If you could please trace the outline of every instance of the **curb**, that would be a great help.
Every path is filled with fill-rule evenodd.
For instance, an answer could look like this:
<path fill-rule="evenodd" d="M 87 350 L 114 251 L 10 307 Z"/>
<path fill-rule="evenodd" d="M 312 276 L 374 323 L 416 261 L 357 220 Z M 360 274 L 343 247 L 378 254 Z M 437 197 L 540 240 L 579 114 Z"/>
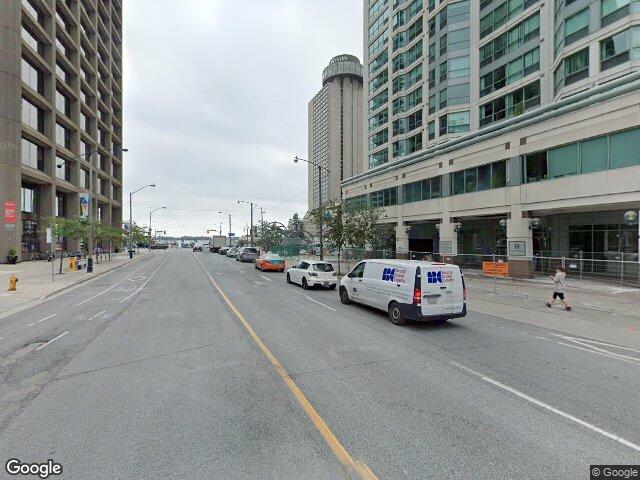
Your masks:
<path fill-rule="evenodd" d="M 4 319 L 35 307 L 50 299 L 58 296 L 68 291 L 76 288 L 86 283 L 103 275 L 117 270 L 133 263 L 143 258 L 147 257 L 149 255 L 148 251 L 145 255 L 135 258 L 129 262 L 116 266 L 108 270 L 103 271 L 90 276 L 90 277 L 79 280 L 72 284 L 63 287 L 58 290 L 51 292 L 31 301 L 12 310 L 10 310 L 0 314 L 0 320 Z"/>

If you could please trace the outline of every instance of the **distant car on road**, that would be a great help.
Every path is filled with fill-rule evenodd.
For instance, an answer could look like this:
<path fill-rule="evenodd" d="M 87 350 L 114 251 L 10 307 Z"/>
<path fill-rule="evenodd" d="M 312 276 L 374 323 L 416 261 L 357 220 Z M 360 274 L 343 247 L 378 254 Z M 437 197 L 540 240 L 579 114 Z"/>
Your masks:
<path fill-rule="evenodd" d="M 269 270 L 284 272 L 285 268 L 285 262 L 283 258 L 276 254 L 270 252 L 260 256 L 255 262 L 255 268 L 262 271 Z"/>
<path fill-rule="evenodd" d="M 218 251 L 219 254 L 222 255 L 226 255 L 228 251 L 231 247 L 227 246 L 222 246 Z"/>
<path fill-rule="evenodd" d="M 236 260 L 242 262 L 255 262 L 261 254 L 258 249 L 254 247 L 243 247 L 237 251 Z"/>
<path fill-rule="evenodd" d="M 202 246 L 201 244 L 197 244 L 193 246 L 193 252 L 202 252 L 203 250 Z"/>
<path fill-rule="evenodd" d="M 232 258 L 236 258 L 236 253 L 237 255 L 238 249 L 235 247 L 231 247 L 233 248 L 228 249 L 227 254 L 226 252 L 227 257 Z"/>
<path fill-rule="evenodd" d="M 327 287 L 331 289 L 335 289 L 337 284 L 337 278 L 332 264 L 324 261 L 306 260 L 302 260 L 297 263 L 287 270 L 287 283 L 299 283 L 305 290 L 317 285 Z"/>
<path fill-rule="evenodd" d="M 169 247 L 169 245 L 165 244 L 152 244 L 150 247 L 151 250 L 158 249 L 168 249 Z"/>

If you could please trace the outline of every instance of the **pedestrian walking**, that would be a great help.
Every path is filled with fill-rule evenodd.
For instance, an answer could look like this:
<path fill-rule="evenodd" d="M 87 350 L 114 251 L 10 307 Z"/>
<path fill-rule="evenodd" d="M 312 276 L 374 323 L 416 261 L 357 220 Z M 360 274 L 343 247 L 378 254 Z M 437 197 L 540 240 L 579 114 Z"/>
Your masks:
<path fill-rule="evenodd" d="M 564 306 L 566 311 L 571 311 L 572 308 L 567 302 L 564 295 L 566 286 L 566 274 L 565 269 L 561 266 L 557 266 L 556 269 L 555 275 L 551 275 L 550 277 L 555 284 L 552 299 L 545 305 L 550 309 L 557 299 L 561 299 L 560 300 Z"/>

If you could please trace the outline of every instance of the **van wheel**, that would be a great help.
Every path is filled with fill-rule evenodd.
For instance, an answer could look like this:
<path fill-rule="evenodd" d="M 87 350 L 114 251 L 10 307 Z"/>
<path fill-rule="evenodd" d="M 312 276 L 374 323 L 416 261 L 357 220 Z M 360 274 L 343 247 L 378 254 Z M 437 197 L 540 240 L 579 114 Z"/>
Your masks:
<path fill-rule="evenodd" d="M 291 277 L 290 279 L 290 274 L 288 273 L 287 272 L 286 279 L 287 284 L 292 284 Z"/>
<path fill-rule="evenodd" d="M 309 288 L 309 286 L 305 277 L 304 279 L 303 277 L 302 284 L 303 289 L 308 290 Z"/>
<path fill-rule="evenodd" d="M 350 299 L 346 288 L 345 287 L 341 287 L 340 290 L 340 299 L 342 304 L 350 304 L 352 303 Z"/>
<path fill-rule="evenodd" d="M 388 309 L 389 315 L 391 322 L 395 325 L 406 325 L 406 320 L 403 315 L 402 311 L 398 303 L 392 301 Z"/>

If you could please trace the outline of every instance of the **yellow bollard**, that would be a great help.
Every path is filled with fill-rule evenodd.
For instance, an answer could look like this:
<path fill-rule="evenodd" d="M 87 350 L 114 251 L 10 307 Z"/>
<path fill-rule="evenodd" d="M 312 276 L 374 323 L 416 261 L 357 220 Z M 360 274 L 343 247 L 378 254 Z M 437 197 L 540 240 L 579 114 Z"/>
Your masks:
<path fill-rule="evenodd" d="M 15 291 L 17 290 L 17 286 L 18 278 L 14 276 L 16 275 L 11 274 L 9 277 L 9 286 L 8 291 Z"/>
<path fill-rule="evenodd" d="M 68 260 L 68 267 L 69 271 L 77 271 L 77 261 L 76 257 L 69 257 Z"/>

